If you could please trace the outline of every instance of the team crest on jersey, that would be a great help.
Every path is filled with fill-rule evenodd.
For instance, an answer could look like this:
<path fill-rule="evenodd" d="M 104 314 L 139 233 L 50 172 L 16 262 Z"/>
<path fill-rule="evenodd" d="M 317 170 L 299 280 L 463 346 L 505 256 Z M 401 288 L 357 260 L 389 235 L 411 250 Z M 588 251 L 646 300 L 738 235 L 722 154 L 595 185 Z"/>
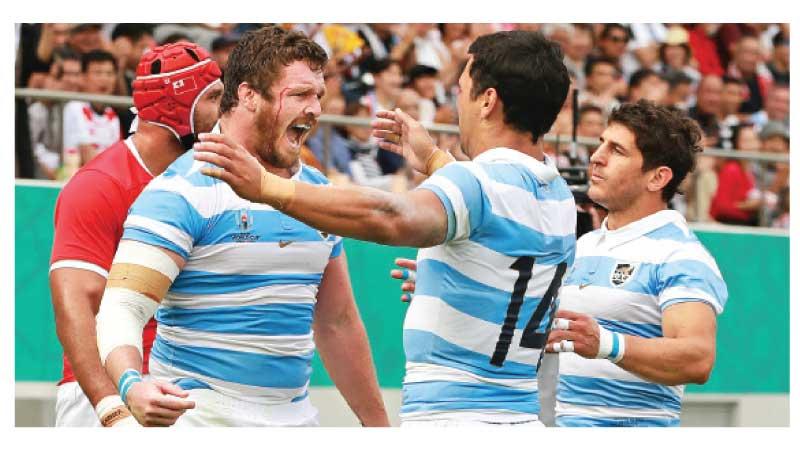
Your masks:
<path fill-rule="evenodd" d="M 611 275 L 611 284 L 615 287 L 619 287 L 627 283 L 633 276 L 637 268 L 637 265 L 630 263 L 617 263 L 615 268 Z"/>
<path fill-rule="evenodd" d="M 260 237 L 251 233 L 254 223 L 254 218 L 252 213 L 247 209 L 241 209 L 236 212 L 236 216 L 237 228 L 239 232 L 232 235 L 232 240 L 236 242 L 256 242 Z"/>

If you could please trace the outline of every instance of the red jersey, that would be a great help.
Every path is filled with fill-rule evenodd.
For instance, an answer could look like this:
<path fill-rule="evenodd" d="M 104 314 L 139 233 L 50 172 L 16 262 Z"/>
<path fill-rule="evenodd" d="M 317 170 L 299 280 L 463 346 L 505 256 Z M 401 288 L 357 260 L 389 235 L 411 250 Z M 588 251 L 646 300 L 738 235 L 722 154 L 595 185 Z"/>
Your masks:
<path fill-rule="evenodd" d="M 123 225 L 129 209 L 142 190 L 154 178 L 145 166 L 131 138 L 124 141 L 119 141 L 98 155 L 76 173 L 64 187 L 57 200 L 55 211 L 55 231 L 50 270 L 66 267 L 90 270 L 107 278 L 111 265 L 124 230 Z M 148 361 L 156 330 L 156 322 L 152 318 L 145 327 L 143 333 L 143 371 L 148 374 Z M 64 354 L 63 363 L 63 377 L 58 385 L 75 380 L 70 363 Z"/>

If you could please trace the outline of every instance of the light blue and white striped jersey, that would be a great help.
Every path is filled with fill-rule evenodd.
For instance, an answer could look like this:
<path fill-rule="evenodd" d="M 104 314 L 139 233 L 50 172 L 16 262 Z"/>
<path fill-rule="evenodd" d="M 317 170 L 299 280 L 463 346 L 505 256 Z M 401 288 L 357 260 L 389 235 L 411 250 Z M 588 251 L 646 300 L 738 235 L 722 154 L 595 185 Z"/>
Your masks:
<path fill-rule="evenodd" d="M 578 241 L 575 265 L 566 278 L 560 294 L 560 308 L 590 315 L 609 330 L 646 338 L 662 337 L 662 314 L 669 306 L 683 302 L 703 302 L 709 304 L 717 314 L 721 313 L 727 299 L 727 289 L 715 261 L 690 230 L 681 214 L 672 210 L 664 210 L 610 232 L 604 222 L 601 228 L 585 235 Z M 631 424 L 675 426 L 679 424 L 683 386 L 667 386 L 646 381 L 605 359 L 586 359 L 574 353 L 561 353 L 556 412 L 558 426 L 611 424 L 624 420 Z"/>
<path fill-rule="evenodd" d="M 193 151 L 188 151 L 146 187 L 132 207 L 126 222 L 123 238 L 163 247 L 184 256 L 186 264 L 170 288 L 156 313 L 158 329 L 150 360 L 150 370 L 153 375 L 169 379 L 185 388 L 210 388 L 227 395 L 264 404 L 282 404 L 306 398 L 314 348 L 311 329 L 318 286 L 328 262 L 342 252 L 341 238 L 318 231 L 266 205 L 252 203 L 237 196 L 227 184 L 200 173 L 200 168 L 209 164 L 193 160 Z M 315 169 L 303 165 L 292 178 L 313 184 L 327 184 L 325 177 Z"/>
<path fill-rule="evenodd" d="M 566 269 L 574 259 L 576 214 L 573 195 L 554 167 L 512 149 L 497 148 L 486 151 L 470 162 L 452 163 L 439 170 L 419 187 L 436 193 L 446 210 L 448 227 L 446 240 L 442 245 L 419 250 L 416 290 L 404 321 L 404 347 L 407 360 L 401 414 L 403 420 L 438 419 L 470 419 L 503 422 L 533 420 L 539 412 L 537 369 L 546 334 L 552 322 L 553 301 Z"/>

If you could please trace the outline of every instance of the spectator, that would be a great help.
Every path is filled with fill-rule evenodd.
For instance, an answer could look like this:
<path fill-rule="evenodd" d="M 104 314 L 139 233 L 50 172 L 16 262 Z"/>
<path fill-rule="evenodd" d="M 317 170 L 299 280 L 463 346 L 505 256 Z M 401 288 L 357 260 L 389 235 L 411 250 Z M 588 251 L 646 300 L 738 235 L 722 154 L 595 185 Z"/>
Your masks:
<path fill-rule="evenodd" d="M 346 132 L 343 128 L 331 126 L 326 171 L 330 179 L 331 171 L 350 177 L 350 163 L 352 158 L 349 143 L 346 137 Z M 306 141 L 306 145 L 311 151 L 317 160 L 321 162 L 324 166 L 326 162 L 325 151 L 325 131 L 324 126 L 320 125 L 314 131 Z M 345 114 L 345 104 L 344 99 L 340 96 L 335 96 L 330 98 L 323 104 L 322 114 L 341 115 Z M 326 93 L 326 98 L 330 95 Z"/>
<path fill-rule="evenodd" d="M 674 71 L 682 73 L 690 78 L 694 84 L 698 83 L 702 75 L 697 70 L 690 65 L 692 58 L 691 48 L 689 44 L 689 33 L 682 27 L 677 25 L 670 28 L 664 41 L 659 48 L 659 71 L 663 74 Z"/>
<path fill-rule="evenodd" d="M 53 120 L 60 120 L 60 105 L 47 101 L 38 101 L 31 104 L 28 108 L 28 113 L 30 125 L 31 143 L 36 164 L 35 173 L 35 178 L 56 179 L 61 161 L 60 136 L 56 136 Z M 49 76 L 45 80 L 43 89 L 77 92 L 81 90 L 82 74 L 80 56 L 66 47 L 60 47 L 53 50 L 51 68 Z"/>
<path fill-rule="evenodd" d="M 720 123 L 723 117 L 721 109 L 721 99 L 723 87 L 723 82 L 721 77 L 714 75 L 707 75 L 701 81 L 698 86 L 696 103 L 695 106 L 689 109 L 689 115 L 699 123 L 704 134 L 706 145 L 713 147 L 718 147 L 720 138 Z"/>
<path fill-rule="evenodd" d="M 79 24 L 71 29 L 68 44 L 73 50 L 82 55 L 90 52 L 94 50 L 110 50 L 110 43 L 105 40 L 101 33 L 102 25 L 98 23 L 86 23 Z"/>
<path fill-rule="evenodd" d="M 588 138 L 599 138 L 606 127 L 606 119 L 601 108 L 591 104 L 587 104 L 579 108 L 578 114 L 577 133 L 578 136 Z M 581 165 L 588 165 L 590 156 L 597 146 L 577 145 L 577 163 Z"/>
<path fill-rule="evenodd" d="M 617 23 L 610 23 L 604 25 L 597 42 L 595 57 L 610 59 L 626 80 L 634 71 L 640 68 L 634 57 L 628 53 L 627 45 L 631 38 L 631 34 L 629 29 L 621 24 Z"/>
<path fill-rule="evenodd" d="M 68 178 L 79 167 L 88 162 L 107 147 L 121 139 L 120 121 L 113 109 L 105 105 L 80 101 L 70 101 L 64 105 L 63 120 L 63 144 L 64 148 L 63 159 L 66 171 L 64 177 Z M 84 92 L 92 94 L 103 94 L 107 95 L 113 92 L 117 72 L 116 59 L 111 53 L 101 50 L 94 50 L 82 55 L 82 68 Z"/>
<path fill-rule="evenodd" d="M 384 59 L 375 62 L 371 70 L 375 88 L 362 99 L 369 108 L 372 119 L 378 110 L 390 110 L 394 109 L 401 90 L 403 81 L 401 68 L 399 63 L 395 60 Z"/>
<path fill-rule="evenodd" d="M 734 77 L 726 76 L 723 79 L 723 87 L 720 98 L 720 110 L 719 147 L 726 149 L 732 149 L 736 148 L 734 144 L 734 128 L 740 125 L 746 117 L 742 117 L 739 113 L 746 94 L 746 87 L 742 80 Z"/>
<path fill-rule="evenodd" d="M 220 67 L 224 71 L 230 54 L 238 42 L 241 37 L 237 34 L 224 34 L 214 39 L 211 44 L 211 57 Z"/>
<path fill-rule="evenodd" d="M 118 92 L 123 95 L 128 95 L 132 92 L 131 85 L 136 75 L 136 69 L 143 53 L 147 50 L 155 46 L 156 42 L 152 34 L 152 26 L 148 24 L 136 23 L 120 23 L 115 26 L 112 32 L 111 37 L 112 52 L 117 59 L 117 62 L 121 76 L 122 85 Z"/>
<path fill-rule="evenodd" d="M 772 76 L 770 72 L 762 62 L 763 55 L 759 40 L 754 36 L 744 36 L 734 45 L 733 57 L 727 72 L 729 76 L 742 79 L 746 85 L 747 91 L 739 112 L 751 114 L 763 109 L 763 100 L 772 82 Z"/>
<path fill-rule="evenodd" d="M 419 115 L 419 120 L 424 123 L 428 124 L 433 123 L 436 110 L 440 103 L 437 99 L 437 87 L 441 90 L 437 76 L 439 72 L 433 67 L 422 65 L 416 65 L 408 72 L 408 84 L 420 97 L 418 105 Z"/>
<path fill-rule="evenodd" d="M 613 60 L 603 57 L 590 58 L 585 67 L 586 83 L 586 89 L 579 92 L 579 105 L 591 103 L 603 108 L 605 116 L 610 114 L 611 110 L 619 105 L 619 101 L 615 98 L 615 80 L 618 76 L 618 70 Z"/>
<path fill-rule="evenodd" d="M 693 95 L 693 80 L 682 72 L 669 72 L 662 77 L 667 83 L 668 88 L 667 93 L 663 101 L 663 104 L 687 111 Z"/>
<path fill-rule="evenodd" d="M 170 34 L 163 38 L 158 44 L 162 46 L 168 44 L 172 44 L 181 42 L 190 43 L 192 42 L 188 35 L 184 33 L 180 32 L 176 32 L 171 34 Z"/>
<path fill-rule="evenodd" d="M 394 176 L 385 174 L 378 163 L 378 147 L 371 135 L 370 127 L 347 126 L 348 142 L 352 156 L 350 164 L 350 171 L 353 181 L 357 184 L 385 190 L 392 190 L 396 181 Z M 366 104 L 360 102 L 348 105 L 346 112 L 350 115 L 357 117 L 371 118 L 371 107 Z"/>
<path fill-rule="evenodd" d="M 758 226 L 759 212 L 763 202 L 762 193 L 757 186 L 751 163 L 745 160 L 729 159 L 722 163 L 718 176 L 718 186 L 717 191 L 712 200 L 710 214 L 717 221 L 729 224 L 747 225 Z M 736 148 L 745 151 L 758 151 L 761 145 L 757 134 L 751 125 L 745 124 L 734 128 L 734 140 Z"/>
<path fill-rule="evenodd" d="M 421 121 L 421 102 L 424 100 L 416 90 L 409 88 L 403 88 L 399 96 L 396 107 L 399 108 L 416 120 Z M 425 124 L 430 124 L 434 122 L 436 114 L 436 108 L 434 105 L 430 118 Z"/>
<path fill-rule="evenodd" d="M 720 59 L 716 41 L 716 34 L 719 28 L 719 24 L 709 23 L 703 24 L 695 24 L 689 32 L 689 44 L 695 59 L 698 64 L 698 70 L 704 76 L 713 75 L 720 76 L 724 75 L 725 71 Z"/>
<path fill-rule="evenodd" d="M 31 88 L 45 88 L 44 85 L 50 71 L 54 51 L 59 48 L 65 47 L 68 41 L 73 25 L 68 23 L 43 23 L 33 28 L 34 32 L 38 29 L 41 34 L 37 37 L 38 41 L 29 47 L 33 49 L 35 45 L 35 51 L 28 56 L 28 65 L 22 70 L 27 72 L 24 76 L 28 77 L 26 85 Z"/>
<path fill-rule="evenodd" d="M 750 116 L 750 121 L 755 124 L 757 129 L 761 129 L 766 123 L 773 121 L 783 123 L 787 128 L 789 125 L 789 105 L 790 93 L 788 85 L 775 83 L 770 88 L 767 94 L 763 110 L 756 113 Z"/>
<path fill-rule="evenodd" d="M 788 162 L 777 162 L 758 165 L 757 174 L 761 180 L 761 184 L 766 187 L 769 194 L 766 197 L 768 210 L 767 214 L 770 219 L 774 218 L 780 214 L 779 205 L 779 197 L 781 192 L 789 187 L 789 166 Z M 768 122 L 763 128 L 759 135 L 763 152 L 787 155 L 789 154 L 790 141 L 788 128 L 782 122 Z"/>
<path fill-rule="evenodd" d="M 636 102 L 641 99 L 645 99 L 661 105 L 664 101 L 667 93 L 668 87 L 667 83 L 653 69 L 640 69 L 631 75 L 629 83 L 629 91 L 628 102 Z"/>
<path fill-rule="evenodd" d="M 662 23 L 632 23 L 630 25 L 632 38 L 629 47 L 639 64 L 640 68 L 646 68 L 653 69 L 658 61 L 660 44 L 667 38 L 667 28 Z"/>
<path fill-rule="evenodd" d="M 586 85 L 585 65 L 588 57 L 593 49 L 593 37 L 591 28 L 584 24 L 576 24 L 573 28 L 572 34 L 566 46 L 564 46 L 564 62 L 569 72 L 575 74 L 575 84 L 578 89 L 584 89 Z"/>
<path fill-rule="evenodd" d="M 776 83 L 789 84 L 789 72 L 790 68 L 789 57 L 789 40 L 787 35 L 782 30 L 772 38 L 772 55 L 770 60 L 767 65 L 773 79 Z"/>
<path fill-rule="evenodd" d="M 360 64 L 360 73 L 368 73 L 377 61 L 384 60 L 389 58 L 394 47 L 399 43 L 400 39 L 398 35 L 393 31 L 394 25 L 386 23 L 376 23 L 372 24 L 358 24 L 355 28 L 358 34 L 363 40 L 365 44 L 362 50 L 362 58 Z"/>
<path fill-rule="evenodd" d="M 772 221 L 770 226 L 774 228 L 779 228 L 789 230 L 790 228 L 790 217 L 789 213 L 790 209 L 790 190 L 788 186 L 780 191 L 778 198 L 777 216 Z"/>

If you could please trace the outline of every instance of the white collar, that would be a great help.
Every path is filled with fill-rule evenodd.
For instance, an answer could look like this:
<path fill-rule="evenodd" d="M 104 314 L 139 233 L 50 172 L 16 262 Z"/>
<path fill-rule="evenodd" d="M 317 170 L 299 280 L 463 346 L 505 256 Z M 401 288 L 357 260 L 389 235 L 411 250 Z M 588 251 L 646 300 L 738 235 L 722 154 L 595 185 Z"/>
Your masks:
<path fill-rule="evenodd" d="M 664 209 L 635 221 L 615 230 L 609 230 L 607 227 L 608 218 L 604 219 L 598 231 L 609 246 L 617 246 L 633 240 L 662 227 L 668 224 L 674 224 L 679 228 L 687 235 L 690 233 L 685 219 L 679 212 L 669 209 Z"/>
<path fill-rule="evenodd" d="M 145 164 L 140 154 L 133 141 L 133 134 L 126 139 L 124 141 L 129 150 L 140 165 L 145 171 L 147 173 L 152 177 L 154 176 L 149 169 Z"/>
<path fill-rule="evenodd" d="M 496 147 L 485 151 L 472 160 L 476 162 L 486 162 L 507 161 L 521 164 L 525 166 L 530 170 L 542 181 L 547 184 L 554 180 L 559 174 L 553 160 L 545 154 L 545 161 L 542 162 L 530 156 L 519 151 L 508 148 L 500 147 Z"/>

